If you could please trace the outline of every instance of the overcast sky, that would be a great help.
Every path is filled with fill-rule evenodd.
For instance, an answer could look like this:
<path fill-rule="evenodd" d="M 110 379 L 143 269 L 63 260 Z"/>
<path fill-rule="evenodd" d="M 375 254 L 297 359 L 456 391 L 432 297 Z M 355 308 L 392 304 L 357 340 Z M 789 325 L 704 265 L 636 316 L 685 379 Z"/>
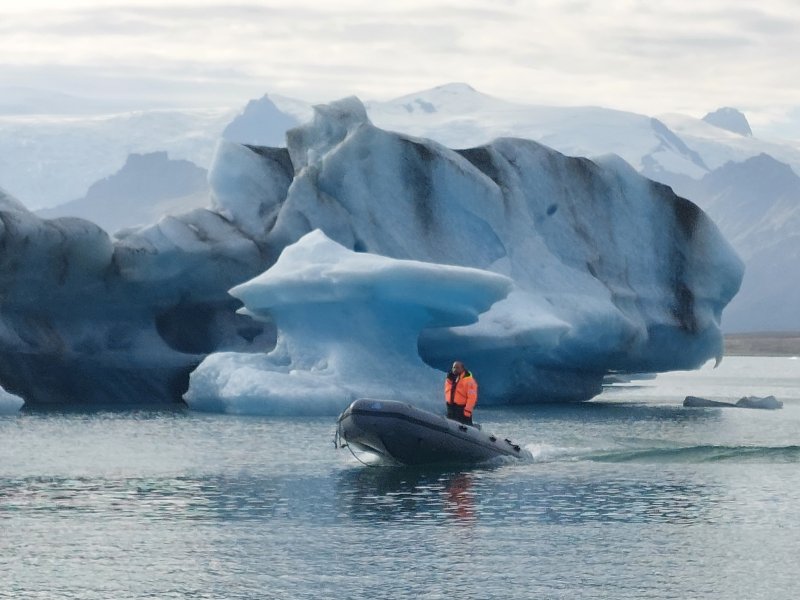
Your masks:
<path fill-rule="evenodd" d="M 526 0 L 294 0 L 290 2 L 238 0 L 233 3 L 191 0 L 0 0 L 0 87 L 16 86 L 52 90 L 78 95 L 182 106 L 236 106 L 269 92 L 320 102 L 356 93 L 363 99 L 386 99 L 459 80 L 491 95 L 532 104 L 597 105 L 649 114 L 677 112 L 698 116 L 723 105 L 744 109 L 755 129 L 800 128 L 800 4 L 797 0 Z"/>

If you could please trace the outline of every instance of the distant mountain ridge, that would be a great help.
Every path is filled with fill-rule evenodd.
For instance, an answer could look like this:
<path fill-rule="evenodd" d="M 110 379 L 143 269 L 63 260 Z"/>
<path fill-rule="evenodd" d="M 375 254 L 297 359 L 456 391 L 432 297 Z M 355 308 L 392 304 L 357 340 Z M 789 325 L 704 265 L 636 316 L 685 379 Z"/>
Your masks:
<path fill-rule="evenodd" d="M 676 192 L 695 201 L 715 221 L 745 262 L 746 270 L 741 290 L 725 310 L 724 319 L 727 331 L 800 331 L 800 311 L 796 310 L 800 302 L 800 177 L 787 165 L 766 154 L 762 154 L 740 162 L 730 162 L 708 174 L 701 181 L 684 183 Z"/>
<path fill-rule="evenodd" d="M 800 232 L 800 177 L 787 165 L 766 154 L 761 154 L 740 163 L 730 162 L 705 176 L 697 185 L 693 194 L 699 203 L 715 220 L 745 256 L 775 241 L 772 234 L 779 233 L 785 228 Z M 748 244 L 748 238 L 757 238 Z M 754 231 L 765 235 L 754 235 Z"/>
<path fill-rule="evenodd" d="M 204 206 L 208 203 L 209 193 L 206 170 L 189 161 L 169 159 L 167 152 L 156 152 L 145 154 L 130 154 L 122 170 L 93 184 L 84 197 L 52 208 L 37 211 L 38 217 L 51 218 L 68 216 L 84 218 L 94 222 L 111 233 L 124 228 L 155 223 L 162 215 L 183 213 L 191 209 Z"/>
<path fill-rule="evenodd" d="M 123 167 L 129 155 L 165 151 L 174 159 L 186 159 L 203 168 L 209 168 L 219 136 L 236 113 L 230 109 L 187 110 L 152 110 L 95 115 L 0 116 L 0 186 L 32 210 L 55 206 L 84 196 L 92 184 L 115 173 Z"/>

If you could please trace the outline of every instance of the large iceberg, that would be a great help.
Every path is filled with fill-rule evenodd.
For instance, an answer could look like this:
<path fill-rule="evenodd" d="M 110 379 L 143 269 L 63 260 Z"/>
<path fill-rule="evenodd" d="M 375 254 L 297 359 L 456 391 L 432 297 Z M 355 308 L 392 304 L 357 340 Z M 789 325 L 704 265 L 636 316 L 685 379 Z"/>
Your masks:
<path fill-rule="evenodd" d="M 496 273 L 514 281 L 510 293 L 471 325 L 431 321 L 418 338 L 419 357 L 430 367 L 442 370 L 458 355 L 479 376 L 482 403 L 530 402 L 545 399 L 583 400 L 597 393 L 607 371 L 652 371 L 693 368 L 722 353 L 720 313 L 739 288 L 743 265 L 705 213 L 666 187 L 646 179 L 614 155 L 594 161 L 568 157 L 532 141 L 506 138 L 478 148 L 455 151 L 431 141 L 381 130 L 370 123 L 361 102 L 352 98 L 316 108 L 313 121 L 289 131 L 285 150 L 220 143 L 210 172 L 211 206 L 112 238 L 85 220 L 39 220 L 9 198 L 0 196 L 0 242 L 5 247 L 0 273 L 0 384 L 31 402 L 103 398 L 123 403 L 180 399 L 192 369 L 208 355 L 221 352 L 262 353 L 274 345 L 274 325 L 235 312 L 242 304 L 226 291 L 270 269 L 284 250 L 317 228 L 344 249 L 360 254 Z M 314 323 L 313 310 L 309 308 L 288 336 L 313 341 L 314 326 L 301 336 L 302 322 Z M 221 377 L 237 382 L 238 359 L 218 368 Z M 366 385 L 373 373 L 366 369 L 347 376 Z M 204 404 L 224 407 L 226 399 L 205 397 Z M 414 322 L 411 336 L 427 325 Z M 266 311 L 258 307 L 250 312 L 264 318 Z"/>
<path fill-rule="evenodd" d="M 390 397 L 430 408 L 441 404 L 442 373 L 421 362 L 417 347 L 419 334 L 424 328 L 471 324 L 494 302 L 506 296 L 513 284 L 509 278 L 487 271 L 407 260 L 399 260 L 347 250 L 316 229 L 285 249 L 275 265 L 265 273 L 232 289 L 230 293 L 245 303 L 242 311 L 258 319 L 275 322 L 278 329 L 277 345 L 270 354 L 213 353 L 192 374 L 186 401 L 195 409 L 239 413 L 278 414 L 335 414 L 357 397 Z"/>
<path fill-rule="evenodd" d="M 474 324 L 445 327 L 430 323 L 416 343 L 424 362 L 443 371 L 453 359 L 465 360 L 479 375 L 482 404 L 521 403 L 542 400 L 583 400 L 598 393 L 606 372 L 692 368 L 723 354 L 719 325 L 722 309 L 739 287 L 743 266 L 709 219 L 694 205 L 635 173 L 627 164 L 612 155 L 597 162 L 568 158 L 534 142 L 506 138 L 481 148 L 454 152 L 433 142 L 390 133 L 372 126 L 357 99 L 318 108 L 313 122 L 289 132 L 288 150 L 295 173 L 282 204 L 264 211 L 274 215 L 274 224 L 266 237 L 271 247 L 284 247 L 306 231 L 319 227 L 344 247 L 394 258 L 464 266 L 505 275 L 515 282 L 509 293 Z M 231 354 L 211 355 L 193 375 L 188 400 L 192 406 L 238 412 L 333 412 L 355 395 L 400 397 L 404 392 L 386 384 L 374 364 L 352 348 L 354 338 L 370 358 L 377 354 L 368 332 L 380 338 L 386 328 L 371 319 L 333 317 L 313 302 L 298 302 L 310 284 L 301 261 L 273 276 L 263 275 L 277 289 L 293 290 L 282 300 L 292 304 L 291 353 L 281 346 L 266 358 Z M 396 305 L 372 296 L 369 309 L 347 297 L 353 284 L 344 276 L 335 279 L 341 291 L 336 310 L 348 306 L 358 314 L 380 314 L 391 324 Z M 281 336 L 284 307 L 259 299 L 256 282 L 231 290 L 252 314 L 274 316 Z M 409 386 L 410 395 L 419 405 L 438 400 L 439 381 L 416 364 L 422 385 Z M 330 368 L 330 353 L 357 356 L 342 371 Z M 313 270 L 320 254 L 305 251 L 305 238 L 300 248 L 291 247 L 291 256 L 303 256 Z M 385 273 L 369 284 L 380 289 Z M 331 250 L 336 260 L 351 260 Z M 419 322 L 406 333 L 417 335 Z M 314 350 L 318 339 L 326 350 Z"/>

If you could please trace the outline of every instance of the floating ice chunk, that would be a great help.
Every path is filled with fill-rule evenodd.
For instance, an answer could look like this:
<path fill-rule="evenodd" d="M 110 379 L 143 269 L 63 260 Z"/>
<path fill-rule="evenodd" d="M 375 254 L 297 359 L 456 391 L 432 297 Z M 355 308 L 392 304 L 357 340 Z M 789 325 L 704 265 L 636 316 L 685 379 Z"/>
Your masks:
<path fill-rule="evenodd" d="M 285 249 L 274 266 L 261 275 L 232 289 L 230 293 L 244 302 L 244 311 L 258 319 L 273 319 L 278 328 L 278 346 L 268 354 L 215 353 L 208 356 L 192 374 L 185 399 L 193 409 L 244 414 L 337 414 L 357 397 L 378 397 L 401 400 L 429 408 L 440 407 L 443 374 L 422 362 L 417 351 L 418 335 L 424 327 L 465 325 L 476 321 L 480 313 L 509 293 L 512 283 L 508 277 L 476 269 L 394 259 L 349 251 L 316 230 Z"/>
<path fill-rule="evenodd" d="M 725 407 L 736 407 L 733 403 L 729 402 L 713 400 L 695 396 L 686 396 L 683 403 L 683 407 L 706 407 L 710 408 Z"/>
<path fill-rule="evenodd" d="M 736 403 L 737 407 L 753 408 L 774 410 L 775 409 L 779 409 L 783 407 L 783 402 L 779 400 L 774 396 L 770 395 L 765 397 L 748 396 L 740 398 Z"/>
<path fill-rule="evenodd" d="M 683 406 L 688 407 L 732 407 L 773 410 L 783 408 L 783 402 L 771 395 L 764 397 L 748 396 L 740 398 L 736 403 L 723 401 L 719 401 L 693 396 L 687 396 L 683 402 Z"/>

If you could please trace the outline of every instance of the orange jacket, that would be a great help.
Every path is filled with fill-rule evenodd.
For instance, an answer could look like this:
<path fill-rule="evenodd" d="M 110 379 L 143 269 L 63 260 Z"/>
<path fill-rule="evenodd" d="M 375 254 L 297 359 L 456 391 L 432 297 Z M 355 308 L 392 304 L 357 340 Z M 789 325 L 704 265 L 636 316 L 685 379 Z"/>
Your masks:
<path fill-rule="evenodd" d="M 466 370 L 455 383 L 455 390 L 453 393 L 453 384 L 450 377 L 446 377 L 444 388 L 445 402 L 448 404 L 453 403 L 460 406 L 464 406 L 464 413 L 466 417 L 471 417 L 478 398 L 478 384 L 470 372 Z"/>

